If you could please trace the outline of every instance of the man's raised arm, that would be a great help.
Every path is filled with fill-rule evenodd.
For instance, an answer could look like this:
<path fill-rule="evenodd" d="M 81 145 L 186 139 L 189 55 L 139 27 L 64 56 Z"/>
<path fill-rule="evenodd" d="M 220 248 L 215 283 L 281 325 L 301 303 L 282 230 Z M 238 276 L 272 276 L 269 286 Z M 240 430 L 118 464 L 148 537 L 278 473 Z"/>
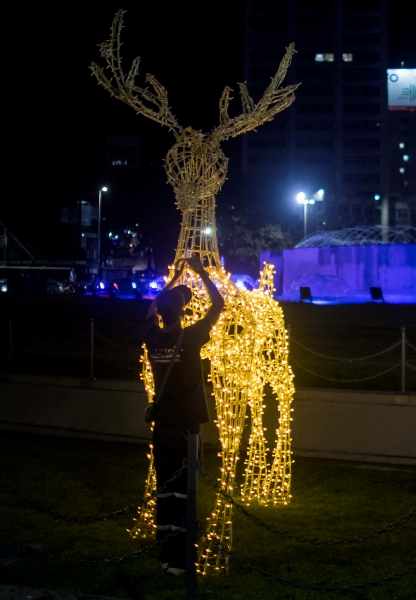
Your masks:
<path fill-rule="evenodd" d="M 224 300 L 215 285 L 210 279 L 201 262 L 195 255 L 187 259 L 187 263 L 190 269 L 200 276 L 203 283 L 207 290 L 211 303 L 206 315 L 212 326 L 216 323 L 224 307 Z"/>

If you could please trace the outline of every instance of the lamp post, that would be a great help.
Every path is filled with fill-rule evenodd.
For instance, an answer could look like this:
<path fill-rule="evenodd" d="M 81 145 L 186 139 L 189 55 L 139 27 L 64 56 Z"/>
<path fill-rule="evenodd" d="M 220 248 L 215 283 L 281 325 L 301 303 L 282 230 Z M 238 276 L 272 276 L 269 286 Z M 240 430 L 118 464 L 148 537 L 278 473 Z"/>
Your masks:
<path fill-rule="evenodd" d="M 305 192 L 300 192 L 296 195 L 296 199 L 299 204 L 303 204 L 304 208 L 304 239 L 307 235 L 307 208 L 309 204 L 314 204 L 318 201 L 323 201 L 325 192 L 323 189 L 319 189 L 313 196 L 314 197 L 307 199 Z"/>
<path fill-rule="evenodd" d="M 102 192 L 107 192 L 108 188 L 104 185 L 99 191 L 98 215 L 98 226 L 97 247 L 98 269 L 98 275 L 101 269 L 101 228 L 102 200 Z"/>

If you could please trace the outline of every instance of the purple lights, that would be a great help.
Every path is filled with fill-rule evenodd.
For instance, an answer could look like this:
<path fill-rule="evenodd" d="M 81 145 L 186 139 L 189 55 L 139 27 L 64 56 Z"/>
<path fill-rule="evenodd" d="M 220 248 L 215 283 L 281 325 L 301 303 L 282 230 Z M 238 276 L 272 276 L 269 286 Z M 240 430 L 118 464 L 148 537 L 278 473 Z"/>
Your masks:
<path fill-rule="evenodd" d="M 416 303 L 416 244 L 365 244 L 363 245 L 306 247 L 302 248 L 286 249 L 279 256 L 268 251 L 261 254 L 261 264 L 265 261 L 275 264 L 277 271 L 275 285 L 279 300 L 298 301 L 301 286 L 310 288 L 312 297 L 318 303 L 358 303 L 371 301 L 370 287 L 380 287 L 386 302 L 393 303 Z"/>

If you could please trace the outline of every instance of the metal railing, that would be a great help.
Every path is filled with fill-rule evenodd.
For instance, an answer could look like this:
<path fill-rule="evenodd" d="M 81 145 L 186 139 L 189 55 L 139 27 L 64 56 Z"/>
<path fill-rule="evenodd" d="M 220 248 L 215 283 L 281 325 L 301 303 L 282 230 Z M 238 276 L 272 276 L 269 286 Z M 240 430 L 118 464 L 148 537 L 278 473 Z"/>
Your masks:
<path fill-rule="evenodd" d="M 70 339 L 54 340 L 36 339 L 16 330 L 11 319 L 8 323 L 7 364 L 6 370 L 11 374 L 15 369 L 15 359 L 25 354 L 38 353 L 38 360 L 45 358 L 45 362 L 55 369 L 61 367 L 68 372 L 67 365 L 73 375 L 87 377 L 93 380 L 97 375 L 97 362 L 99 372 L 123 374 L 131 376 L 140 372 L 139 360 L 142 354 L 140 339 L 136 347 L 110 339 L 97 330 L 95 319 L 90 318 L 88 331 Z M 396 342 L 374 352 L 365 355 L 345 356 L 337 356 L 328 352 L 322 352 L 308 346 L 294 337 L 289 327 L 289 343 L 301 350 L 304 358 L 299 357 L 298 352 L 290 351 L 290 362 L 294 367 L 322 380 L 346 385 L 370 381 L 395 371 L 400 382 L 400 392 L 405 395 L 409 382 L 408 372 L 416 372 L 416 346 L 407 339 L 406 328 L 402 326 L 400 336 Z M 366 374 L 360 377 L 337 377 L 332 373 L 326 374 L 320 370 L 321 366 L 338 364 L 343 368 L 358 366 L 366 361 L 383 358 L 389 354 L 393 355 L 391 364 L 372 374 Z M 319 369 L 312 368 L 305 362 L 306 357 L 305 353 L 319 359 Z M 77 362 L 81 364 L 69 366 Z"/>
<path fill-rule="evenodd" d="M 409 348 L 416 351 L 416 347 L 406 339 L 406 328 L 402 326 L 400 340 L 383 349 L 371 354 L 360 356 L 340 357 L 317 351 L 307 346 L 295 338 L 292 334 L 289 327 L 289 344 L 293 343 L 306 352 L 323 360 L 335 362 L 343 364 L 353 364 L 377 358 L 399 348 L 400 348 L 400 360 L 396 361 L 390 366 L 376 373 L 362 377 L 345 378 L 331 377 L 315 371 L 305 366 L 298 360 L 294 360 L 292 355 L 290 355 L 290 362 L 302 370 L 314 376 L 325 380 L 343 384 L 364 382 L 380 377 L 397 369 L 400 369 L 400 390 L 402 394 L 406 394 L 406 368 L 416 372 L 416 368 L 408 362 L 406 350 Z"/>
<path fill-rule="evenodd" d="M 125 373 L 130 372 L 138 374 L 140 370 L 138 362 L 142 352 L 140 340 L 135 347 L 118 343 L 109 339 L 96 330 L 96 319 L 90 318 L 88 331 L 70 339 L 58 340 L 47 340 L 31 337 L 15 330 L 14 324 L 10 318 L 8 323 L 7 370 L 10 375 L 15 371 L 15 362 L 17 353 L 37 351 L 42 357 L 54 355 L 54 359 L 47 364 L 54 367 L 82 361 L 83 367 L 78 368 L 76 374 L 81 375 L 82 370 L 92 381 L 96 376 L 96 366 L 97 360 Z M 57 353 L 65 350 L 76 355 L 60 360 L 56 360 Z M 131 366 L 132 359 L 136 362 L 136 366 Z M 127 356 L 131 364 L 125 364 Z"/>

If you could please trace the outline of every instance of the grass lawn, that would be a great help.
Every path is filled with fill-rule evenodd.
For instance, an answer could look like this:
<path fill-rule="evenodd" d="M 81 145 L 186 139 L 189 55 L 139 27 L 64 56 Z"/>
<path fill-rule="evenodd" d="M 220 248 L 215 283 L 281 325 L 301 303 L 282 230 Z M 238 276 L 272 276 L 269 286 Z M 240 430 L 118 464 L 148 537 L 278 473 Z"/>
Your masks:
<path fill-rule="evenodd" d="M 12 373 L 50 374 L 89 377 L 90 340 L 89 335 L 90 319 L 94 317 L 95 335 L 94 375 L 98 378 L 116 378 L 137 379 L 139 368 L 138 361 L 141 345 L 141 330 L 150 301 L 141 301 L 71 296 L 51 296 L 41 299 L 0 299 L 0 371 L 8 371 L 8 353 L 9 319 L 12 319 Z M 400 391 L 400 368 L 368 381 L 343 383 L 332 379 L 348 380 L 364 378 L 388 369 L 400 360 L 400 347 L 372 359 L 359 362 L 334 362 L 303 349 L 299 343 L 315 352 L 337 358 L 364 357 L 381 351 L 400 340 L 401 327 L 406 327 L 408 340 L 416 347 L 416 310 L 414 305 L 381 305 L 372 303 L 360 305 L 318 306 L 304 303 L 282 303 L 286 323 L 291 329 L 290 359 L 295 376 L 295 387 L 319 387 Z M 416 391 L 416 351 L 407 347 L 407 360 L 412 368 L 407 369 L 407 391 Z M 312 375 L 308 370 L 322 376 Z"/>
<path fill-rule="evenodd" d="M 26 495 L 57 511 L 79 516 L 111 512 L 134 503 L 141 498 L 147 465 L 145 448 L 135 445 L 95 442 L 3 432 L 0 441 L 2 476 Z M 293 466 L 293 500 L 289 506 L 270 508 L 252 505 L 249 510 L 268 523 L 293 534 L 314 538 L 354 537 L 378 529 L 406 514 L 416 505 L 416 468 L 376 466 L 325 460 L 298 458 Z M 258 567 L 279 577 L 297 582 L 320 583 L 330 586 L 375 581 L 416 564 L 416 517 L 390 532 L 358 544 L 327 546 L 314 546 L 287 541 L 260 528 L 238 512 L 235 516 L 233 549 L 235 553 Z M 134 513 L 106 522 L 82 526 L 58 520 L 31 510 L 0 486 L 1 524 L 1 541 L 37 545 L 53 556 L 88 560 L 127 554 L 142 547 L 142 542 L 131 540 L 125 530 L 131 526 Z M 131 562 L 108 566 L 70 566 L 57 562 L 37 561 L 12 577 L 13 583 L 83 593 L 108 595 L 135 600 L 180 599 L 184 598 L 184 578 L 170 578 L 160 572 L 156 550 Z M 416 573 L 384 586 L 340 594 L 298 590 L 273 582 L 232 560 L 229 575 L 198 578 L 198 599 L 306 599 L 337 598 L 379 600 L 389 599 L 408 600 L 416 598 Z M 211 509 L 214 495 L 212 487 L 200 475 L 198 494 L 198 518 L 203 522 Z M 214 453 L 205 453 L 204 467 L 216 477 L 219 460 Z"/>

